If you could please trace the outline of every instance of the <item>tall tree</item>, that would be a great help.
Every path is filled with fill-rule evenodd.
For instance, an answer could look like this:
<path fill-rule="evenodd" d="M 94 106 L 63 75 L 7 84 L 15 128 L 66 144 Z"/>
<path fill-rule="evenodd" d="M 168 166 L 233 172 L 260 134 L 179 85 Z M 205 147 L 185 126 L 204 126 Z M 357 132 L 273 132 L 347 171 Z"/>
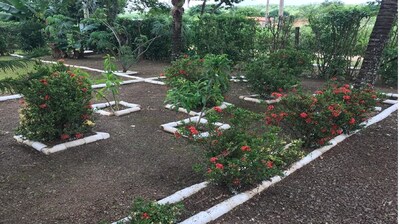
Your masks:
<path fill-rule="evenodd" d="M 172 37 L 172 56 L 171 54 L 172 60 L 173 60 L 179 57 L 182 51 L 183 46 L 182 37 L 182 19 L 184 11 L 183 4 L 184 6 L 185 0 L 173 0 L 171 1 L 173 6 L 172 10 L 173 24 L 172 30 L 173 28 Z"/>
<path fill-rule="evenodd" d="M 378 77 L 377 74 L 381 60 L 382 53 L 387 42 L 388 41 L 391 29 L 397 17 L 397 12 L 398 4 L 397 0 L 382 0 L 381 4 L 374 27 L 372 31 L 366 51 L 364 57 L 363 63 L 355 83 L 357 87 L 367 84 L 374 84 L 377 80 Z"/>

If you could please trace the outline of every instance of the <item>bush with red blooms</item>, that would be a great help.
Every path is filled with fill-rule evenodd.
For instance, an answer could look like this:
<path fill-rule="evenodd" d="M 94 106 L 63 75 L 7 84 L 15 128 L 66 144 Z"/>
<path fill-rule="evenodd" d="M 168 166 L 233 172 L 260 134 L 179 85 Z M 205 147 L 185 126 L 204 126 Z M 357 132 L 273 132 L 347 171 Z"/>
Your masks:
<path fill-rule="evenodd" d="M 310 94 L 302 92 L 291 93 L 284 97 L 277 105 L 268 107 L 265 118 L 268 125 L 278 125 L 282 122 L 290 129 L 293 137 L 302 139 L 306 147 L 315 147 L 324 145 L 332 138 L 343 133 L 349 133 L 360 128 L 360 124 L 367 119 L 368 115 L 379 103 L 378 99 L 380 95 L 371 86 L 360 89 L 354 89 L 348 84 L 341 85 L 334 81 L 327 83 L 322 90 L 318 90 L 314 94 Z"/>
<path fill-rule="evenodd" d="M 199 171 L 206 172 L 206 177 L 213 183 L 228 187 L 231 191 L 235 192 L 257 184 L 276 175 L 281 175 L 283 170 L 303 155 L 299 148 L 302 142 L 294 140 L 290 146 L 285 147 L 286 143 L 278 136 L 280 129 L 276 127 L 266 127 L 263 121 L 263 115 L 254 113 L 243 109 L 233 107 L 229 107 L 222 111 L 216 109 L 208 111 L 205 117 L 209 122 L 204 126 L 209 133 L 209 138 L 189 138 L 202 145 L 206 159 L 203 166 L 198 167 Z M 222 119 L 225 118 L 226 122 L 230 124 L 231 128 L 223 131 L 212 124 Z"/>
<path fill-rule="evenodd" d="M 141 198 L 139 198 L 134 201 L 131 212 L 130 217 L 130 223 L 135 224 L 146 224 L 159 223 L 172 224 L 177 222 L 177 216 L 180 215 L 183 208 L 183 205 L 179 203 L 173 205 L 169 204 L 161 205 L 154 201 L 147 201 Z"/>
<path fill-rule="evenodd" d="M 17 134 L 20 134 L 27 139 L 39 141 L 51 141 L 59 139 L 63 140 L 83 138 L 85 133 L 90 132 L 93 125 L 92 118 L 92 109 L 90 103 L 92 90 L 91 86 L 91 82 L 88 78 L 88 74 L 77 70 L 70 70 L 60 62 L 52 67 L 44 66 L 38 66 L 36 71 L 25 76 L 19 77 L 19 79 L 14 81 L 13 89 L 25 97 L 20 101 L 21 105 L 20 114 L 20 124 L 17 130 Z"/>

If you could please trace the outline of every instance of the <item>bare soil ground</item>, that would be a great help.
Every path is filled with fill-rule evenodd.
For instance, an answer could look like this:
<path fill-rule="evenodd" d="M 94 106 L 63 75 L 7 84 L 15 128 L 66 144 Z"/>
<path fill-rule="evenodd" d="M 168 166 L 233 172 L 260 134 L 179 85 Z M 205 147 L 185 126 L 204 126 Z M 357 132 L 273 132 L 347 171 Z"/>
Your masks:
<path fill-rule="evenodd" d="M 202 175 L 193 171 L 191 166 L 201 159 L 200 152 L 195 150 L 183 139 L 176 140 L 171 134 L 161 131 L 161 124 L 186 118 L 185 114 L 175 112 L 164 109 L 164 102 L 167 87 L 145 83 L 137 83 L 121 86 L 121 100 L 142 105 L 142 110 L 123 117 L 108 117 L 96 115 L 96 126 L 93 131 L 109 132 L 112 138 L 46 156 L 30 148 L 17 143 L 12 137 L 18 124 L 18 99 L 0 103 L 0 223 L 97 223 L 101 221 L 115 221 L 128 215 L 129 208 L 134 198 L 141 197 L 156 200 L 167 196 L 183 188 L 204 181 Z M 297 172 L 272 188 L 215 223 L 295 223 L 326 222 L 369 223 L 374 222 L 391 223 L 397 216 L 397 115 L 368 129 L 347 140 L 317 161 Z M 188 210 L 183 216 L 187 217 L 198 211 L 208 209 L 212 204 L 229 196 L 226 191 L 213 187 L 199 193 L 184 202 Z M 232 87 L 225 100 L 238 106 L 260 112 L 265 110 L 264 106 L 240 100 L 237 96 L 251 93 L 243 83 L 232 83 Z M 168 63 L 144 61 L 132 69 L 141 72 L 138 76 L 149 77 L 158 76 Z M 102 69 L 102 56 L 91 56 L 83 60 L 66 60 L 66 63 L 80 65 Z M 321 80 L 303 80 L 303 86 L 311 91 L 323 84 Z"/>

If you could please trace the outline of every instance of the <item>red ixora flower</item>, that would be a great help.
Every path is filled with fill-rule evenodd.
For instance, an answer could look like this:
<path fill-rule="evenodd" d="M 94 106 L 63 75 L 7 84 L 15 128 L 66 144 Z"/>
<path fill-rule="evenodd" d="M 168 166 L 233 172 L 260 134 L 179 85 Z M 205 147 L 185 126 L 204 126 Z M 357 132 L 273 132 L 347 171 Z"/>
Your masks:
<path fill-rule="evenodd" d="M 50 96 L 49 95 L 45 95 L 44 100 L 49 100 L 50 98 Z"/>
<path fill-rule="evenodd" d="M 301 114 L 300 112 L 300 117 L 304 119 L 308 117 L 308 114 L 304 112 L 302 112 Z"/>
<path fill-rule="evenodd" d="M 351 125 L 354 125 L 356 122 L 355 118 L 351 118 L 349 121 L 350 126 Z"/>
<path fill-rule="evenodd" d="M 39 105 L 40 108 L 43 109 L 47 108 L 47 104 L 43 104 Z"/>
<path fill-rule="evenodd" d="M 220 107 L 216 106 L 212 108 L 214 109 L 212 110 L 214 110 L 219 113 L 223 112 L 222 111 L 222 109 Z"/>
<path fill-rule="evenodd" d="M 266 108 L 269 110 L 273 110 L 275 108 L 274 105 L 270 105 Z"/>
<path fill-rule="evenodd" d="M 216 163 L 215 167 L 218 169 L 222 169 L 221 170 L 224 168 L 223 164 L 219 163 Z"/>
<path fill-rule="evenodd" d="M 193 126 L 189 126 L 188 128 L 191 134 L 194 135 L 198 135 L 199 133 L 197 129 Z"/>
<path fill-rule="evenodd" d="M 314 92 L 316 93 L 314 94 L 318 95 L 323 94 L 323 92 L 319 90 L 318 90 Z"/>
<path fill-rule="evenodd" d="M 246 146 L 242 146 L 241 149 L 243 152 L 247 152 L 246 151 L 250 152 L 251 150 L 250 146 L 244 145 Z"/>
<path fill-rule="evenodd" d="M 76 133 L 75 136 L 77 139 L 83 138 L 84 135 L 81 133 Z"/>
<path fill-rule="evenodd" d="M 62 134 L 60 137 L 61 140 L 66 140 L 70 138 L 71 137 L 67 134 Z"/>
<path fill-rule="evenodd" d="M 343 98 L 345 100 L 350 100 L 352 98 L 350 96 L 346 95 L 344 95 Z"/>
<path fill-rule="evenodd" d="M 273 92 L 271 95 L 272 97 L 279 98 L 283 96 L 283 94 L 277 92 Z"/>
<path fill-rule="evenodd" d="M 344 86 L 343 84 L 343 87 L 349 89 L 350 87 L 350 85 L 349 84 L 345 84 Z"/>
<path fill-rule="evenodd" d="M 144 212 L 141 217 L 143 219 L 148 219 L 151 217 L 147 214 L 149 213 Z"/>
<path fill-rule="evenodd" d="M 179 70 L 179 74 L 186 75 L 187 74 L 185 70 Z"/>
<path fill-rule="evenodd" d="M 266 164 L 268 168 L 273 168 L 274 165 L 272 161 L 268 161 Z"/>
<path fill-rule="evenodd" d="M 41 79 L 40 82 L 44 85 L 48 85 L 48 83 L 46 79 Z"/>
<path fill-rule="evenodd" d="M 82 90 L 81 88 L 82 92 L 87 92 L 87 88 L 82 88 Z"/>
<path fill-rule="evenodd" d="M 211 163 L 217 163 L 215 162 L 219 159 L 216 157 L 211 157 L 210 160 Z"/>

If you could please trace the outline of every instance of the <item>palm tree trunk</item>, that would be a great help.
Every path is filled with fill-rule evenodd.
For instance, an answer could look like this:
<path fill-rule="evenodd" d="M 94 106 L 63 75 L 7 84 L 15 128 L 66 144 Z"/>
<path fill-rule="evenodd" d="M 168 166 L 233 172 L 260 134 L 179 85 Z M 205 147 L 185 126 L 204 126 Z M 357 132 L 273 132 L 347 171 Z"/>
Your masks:
<path fill-rule="evenodd" d="M 171 54 L 172 60 L 173 60 L 179 57 L 182 52 L 182 44 L 183 46 L 182 37 L 182 18 L 184 11 L 183 5 L 184 5 L 185 0 L 172 0 L 173 9 L 172 10 L 173 23 L 172 42 L 172 56 Z"/>
<path fill-rule="evenodd" d="M 379 12 L 372 32 L 369 41 L 364 57 L 363 63 L 359 73 L 355 82 L 355 86 L 358 87 L 368 84 L 374 84 L 377 80 L 378 76 L 377 73 L 381 60 L 382 53 L 387 42 L 389 38 L 390 32 L 393 24 L 396 18 L 398 5 L 397 0 L 382 0 Z"/>

